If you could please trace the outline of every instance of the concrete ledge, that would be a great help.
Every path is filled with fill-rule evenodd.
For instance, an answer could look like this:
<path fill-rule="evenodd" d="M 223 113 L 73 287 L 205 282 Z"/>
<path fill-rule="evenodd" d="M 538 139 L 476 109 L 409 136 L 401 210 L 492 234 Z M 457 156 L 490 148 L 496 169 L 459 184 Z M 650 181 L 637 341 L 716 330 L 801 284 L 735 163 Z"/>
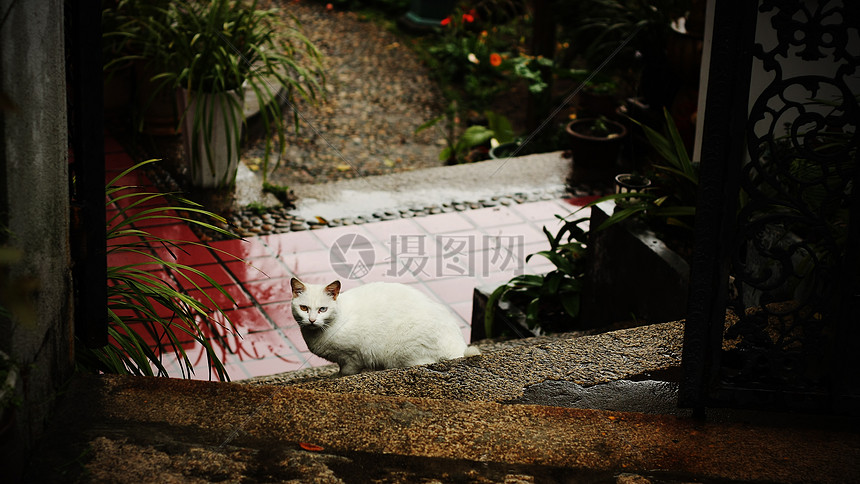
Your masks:
<path fill-rule="evenodd" d="M 561 151 L 451 166 L 443 166 L 399 173 L 343 180 L 321 184 L 291 186 L 298 199 L 296 213 L 306 219 L 313 219 L 316 215 L 327 219 L 368 214 L 373 212 L 419 205 L 438 204 L 454 201 L 474 200 L 519 192 L 565 190 L 565 178 L 570 168 L 570 160 L 562 158 Z M 362 204 L 354 203 L 360 199 Z"/>
<path fill-rule="evenodd" d="M 527 387 L 549 381 L 566 381 L 582 386 L 591 386 L 663 371 L 680 365 L 680 350 L 683 338 L 683 323 L 675 322 L 622 330 L 595 335 L 564 339 L 533 338 L 525 341 L 522 346 L 495 351 L 490 351 L 475 357 L 447 361 L 431 365 L 403 369 L 364 373 L 342 378 L 330 378 L 295 385 L 300 388 L 333 393 L 365 394 L 448 399 L 466 401 L 508 401 L 522 397 Z"/>

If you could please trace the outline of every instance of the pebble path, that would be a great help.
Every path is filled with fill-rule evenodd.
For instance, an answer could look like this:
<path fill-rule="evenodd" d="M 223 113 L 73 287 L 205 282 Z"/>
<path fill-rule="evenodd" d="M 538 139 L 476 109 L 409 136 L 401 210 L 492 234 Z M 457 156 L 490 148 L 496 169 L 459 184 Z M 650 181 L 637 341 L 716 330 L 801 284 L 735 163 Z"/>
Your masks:
<path fill-rule="evenodd" d="M 427 129 L 415 135 L 416 128 L 442 113 L 446 102 L 438 87 L 429 78 L 427 69 L 405 43 L 412 41 L 407 37 L 401 38 L 372 21 L 363 19 L 360 14 L 344 11 L 329 11 L 320 3 L 275 2 L 285 14 L 294 15 L 301 23 L 305 34 L 323 54 L 327 75 L 326 102 L 316 107 L 299 100 L 295 105 L 303 118 L 297 135 L 290 127 L 285 155 L 279 160 L 270 158 L 270 166 L 278 166 L 268 174 L 269 183 L 285 186 L 321 183 L 335 180 L 385 174 L 442 165 L 438 157 L 445 144 L 443 135 L 437 129 Z M 264 141 L 258 141 L 244 151 L 241 159 L 252 169 L 263 170 Z"/>
<path fill-rule="evenodd" d="M 426 68 L 398 36 L 353 12 L 327 11 L 322 4 L 271 0 L 286 13 L 293 15 L 302 23 L 304 34 L 322 51 L 327 67 L 327 102 L 317 107 L 300 101 L 295 104 L 305 121 L 300 124 L 298 135 L 290 136 L 284 158 L 270 162 L 278 165 L 269 173 L 268 182 L 282 186 L 321 183 L 342 179 L 385 174 L 441 166 L 438 155 L 446 142 L 438 130 L 428 129 L 416 135 L 414 131 L 420 125 L 443 112 L 445 101 L 437 86 L 429 78 Z M 453 200 L 447 203 L 394 208 L 352 217 L 325 219 L 305 219 L 291 212 L 291 207 L 245 208 L 234 210 L 220 227 L 242 237 L 248 237 L 352 225 L 544 200 L 605 194 L 608 187 L 580 187 L 505 194 L 474 200 Z M 246 147 L 241 156 L 243 163 L 254 171 L 262 170 L 263 140 Z M 223 237 L 211 232 L 203 235 L 206 240 Z"/>

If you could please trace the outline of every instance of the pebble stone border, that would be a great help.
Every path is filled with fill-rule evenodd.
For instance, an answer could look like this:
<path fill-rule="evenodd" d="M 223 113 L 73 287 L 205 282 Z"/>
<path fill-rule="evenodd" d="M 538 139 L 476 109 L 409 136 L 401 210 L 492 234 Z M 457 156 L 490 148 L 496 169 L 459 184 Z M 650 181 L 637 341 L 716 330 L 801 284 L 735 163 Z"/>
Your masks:
<path fill-rule="evenodd" d="M 357 225 L 398 219 L 420 217 L 441 213 L 460 212 L 468 210 L 571 197 L 601 196 L 607 194 L 611 190 L 611 186 L 595 186 L 581 185 L 514 193 L 469 201 L 454 201 L 380 211 L 352 217 L 337 218 L 329 220 L 313 219 L 303 219 L 290 211 L 294 208 L 289 206 L 269 207 L 262 210 L 248 207 L 236 210 L 225 216 L 226 222 L 214 222 L 220 228 L 242 238 L 319 229 L 329 227 Z M 159 188 L 168 192 L 179 192 L 183 190 L 170 173 L 161 167 L 151 165 L 146 167 L 147 173 Z M 205 241 L 226 239 L 224 235 L 192 225 L 192 229 Z M 184 214 L 196 218 L 200 218 L 195 212 Z"/>
<path fill-rule="evenodd" d="M 336 218 L 328 220 L 318 219 L 303 219 L 292 213 L 288 207 L 271 208 L 264 212 L 247 208 L 234 212 L 229 218 L 227 224 L 221 224 L 221 228 L 232 232 L 241 237 L 249 237 L 343 226 L 358 225 L 382 221 L 419 217 L 443 213 L 460 212 L 468 210 L 500 206 L 507 206 L 535 201 L 559 199 L 568 196 L 583 197 L 606 194 L 606 190 L 583 186 L 568 190 L 562 188 L 527 192 L 519 192 L 508 195 L 502 195 L 470 201 L 453 201 L 439 204 L 419 205 L 396 209 L 390 209 L 352 217 Z"/>

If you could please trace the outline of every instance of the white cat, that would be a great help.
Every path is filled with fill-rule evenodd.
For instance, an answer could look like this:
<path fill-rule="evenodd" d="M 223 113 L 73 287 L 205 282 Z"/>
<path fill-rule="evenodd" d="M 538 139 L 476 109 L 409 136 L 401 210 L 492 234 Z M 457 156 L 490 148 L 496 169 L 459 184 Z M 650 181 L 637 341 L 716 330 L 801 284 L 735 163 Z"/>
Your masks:
<path fill-rule="evenodd" d="M 292 277 L 292 311 L 310 351 L 321 357 L 340 364 L 340 375 L 351 375 L 366 370 L 375 370 L 433 363 L 443 360 L 480 354 L 476 347 L 467 347 L 456 319 L 444 306 L 432 300 L 419 290 L 403 284 L 378 282 L 366 284 L 340 293 L 341 285 L 339 280 L 326 285 L 305 284 Z"/>

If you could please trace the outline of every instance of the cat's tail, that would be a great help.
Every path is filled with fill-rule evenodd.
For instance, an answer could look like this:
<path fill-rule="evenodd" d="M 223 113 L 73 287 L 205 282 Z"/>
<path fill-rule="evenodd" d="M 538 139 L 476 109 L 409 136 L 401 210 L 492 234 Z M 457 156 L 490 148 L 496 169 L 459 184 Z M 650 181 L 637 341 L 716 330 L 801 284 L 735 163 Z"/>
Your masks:
<path fill-rule="evenodd" d="M 464 357 L 469 357 L 476 356 L 481 354 L 481 352 L 477 347 L 473 346 L 467 346 L 464 352 Z"/>

